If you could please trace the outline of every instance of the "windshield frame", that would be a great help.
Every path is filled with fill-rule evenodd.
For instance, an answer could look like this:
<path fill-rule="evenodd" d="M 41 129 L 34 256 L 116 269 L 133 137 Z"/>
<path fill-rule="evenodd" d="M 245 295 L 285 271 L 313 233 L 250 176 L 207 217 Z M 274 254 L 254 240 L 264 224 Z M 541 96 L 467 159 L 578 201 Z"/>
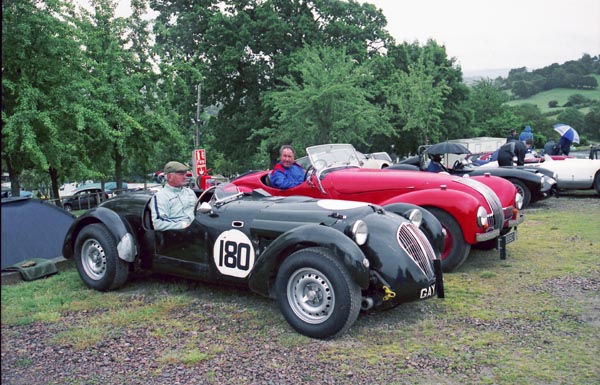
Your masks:
<path fill-rule="evenodd" d="M 318 171 L 322 171 L 329 168 L 350 167 L 356 167 L 360 168 L 361 164 L 359 156 L 354 148 L 351 144 L 325 144 L 306 148 L 306 152 L 312 166 Z"/>

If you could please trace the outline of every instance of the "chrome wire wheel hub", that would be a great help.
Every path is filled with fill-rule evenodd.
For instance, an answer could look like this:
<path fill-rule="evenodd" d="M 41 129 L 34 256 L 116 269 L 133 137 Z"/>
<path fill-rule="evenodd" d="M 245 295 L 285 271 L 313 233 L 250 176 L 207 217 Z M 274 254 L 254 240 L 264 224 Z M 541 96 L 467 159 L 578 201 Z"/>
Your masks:
<path fill-rule="evenodd" d="M 100 243 L 94 239 L 88 239 L 83 243 L 81 254 L 81 260 L 82 266 L 87 276 L 94 280 L 98 280 L 102 278 L 106 272 L 106 254 Z"/>
<path fill-rule="evenodd" d="M 335 307 L 335 296 L 330 282 L 322 273 L 317 270 L 308 268 L 298 269 L 290 278 L 287 287 L 287 298 L 291 308 L 296 315 L 304 322 L 312 324 L 319 324 L 325 322 L 331 315 Z"/>

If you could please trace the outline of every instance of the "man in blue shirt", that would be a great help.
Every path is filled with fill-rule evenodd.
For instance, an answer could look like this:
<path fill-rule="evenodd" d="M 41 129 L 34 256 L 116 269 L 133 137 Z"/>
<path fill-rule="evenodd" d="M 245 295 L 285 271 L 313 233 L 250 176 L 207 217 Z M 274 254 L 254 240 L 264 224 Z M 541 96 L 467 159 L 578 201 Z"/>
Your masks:
<path fill-rule="evenodd" d="M 286 189 L 294 187 L 300 184 L 304 181 L 305 171 L 299 164 L 295 163 L 295 153 L 293 149 L 290 145 L 283 145 L 280 149 L 280 161 L 275 166 L 270 175 L 270 179 L 272 187 L 282 189 Z"/>
<path fill-rule="evenodd" d="M 436 155 L 433 155 L 431 161 L 427 167 L 427 171 L 436 173 L 444 171 L 446 171 L 445 167 L 441 164 L 442 157 L 438 154 L 434 154 Z"/>

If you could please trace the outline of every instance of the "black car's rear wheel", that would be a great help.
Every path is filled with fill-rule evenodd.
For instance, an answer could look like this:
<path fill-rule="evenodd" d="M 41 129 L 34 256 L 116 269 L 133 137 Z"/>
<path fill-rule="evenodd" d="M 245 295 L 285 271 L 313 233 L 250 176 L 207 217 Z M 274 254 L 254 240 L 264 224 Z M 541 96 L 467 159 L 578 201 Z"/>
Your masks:
<path fill-rule="evenodd" d="M 77 267 L 79 274 L 86 285 L 91 288 L 102 291 L 107 291 L 115 289 L 123 285 L 127 280 L 129 269 L 128 263 L 118 257 L 117 246 L 115 240 L 110 234 L 107 228 L 102 224 L 92 224 L 82 229 L 77 238 L 75 244 L 75 258 Z"/>
<path fill-rule="evenodd" d="M 71 212 L 72 210 L 72 206 L 69 204 L 64 204 L 63 208 L 67 211 Z"/>
<path fill-rule="evenodd" d="M 322 248 L 308 248 L 296 252 L 289 256 L 282 264 L 277 274 L 276 283 L 277 300 L 281 311 L 284 317 L 293 328 L 304 335 L 314 338 L 331 338 L 343 333 L 355 322 L 360 311 L 361 293 L 360 287 L 353 281 L 345 266 L 334 257 L 329 250 Z"/>
<path fill-rule="evenodd" d="M 459 224 L 456 219 L 446 212 L 440 209 L 427 207 L 427 209 L 438 219 L 443 227 L 446 231 L 446 238 L 443 252 L 441 256 L 442 264 L 442 270 L 445 272 L 451 272 L 459 268 L 468 256 L 471 248 L 471 245 L 466 242 Z"/>

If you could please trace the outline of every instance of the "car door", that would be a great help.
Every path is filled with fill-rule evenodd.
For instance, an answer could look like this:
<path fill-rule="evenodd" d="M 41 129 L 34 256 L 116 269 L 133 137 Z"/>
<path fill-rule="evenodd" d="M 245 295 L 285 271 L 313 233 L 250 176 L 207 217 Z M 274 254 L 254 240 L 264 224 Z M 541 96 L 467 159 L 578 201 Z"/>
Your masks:
<path fill-rule="evenodd" d="M 203 225 L 195 220 L 187 228 L 183 229 L 158 231 L 153 230 L 155 242 L 155 248 L 154 267 L 159 270 L 183 276 L 207 280 L 212 276 L 210 267 L 208 262 L 209 252 L 208 237 L 206 229 Z"/>

